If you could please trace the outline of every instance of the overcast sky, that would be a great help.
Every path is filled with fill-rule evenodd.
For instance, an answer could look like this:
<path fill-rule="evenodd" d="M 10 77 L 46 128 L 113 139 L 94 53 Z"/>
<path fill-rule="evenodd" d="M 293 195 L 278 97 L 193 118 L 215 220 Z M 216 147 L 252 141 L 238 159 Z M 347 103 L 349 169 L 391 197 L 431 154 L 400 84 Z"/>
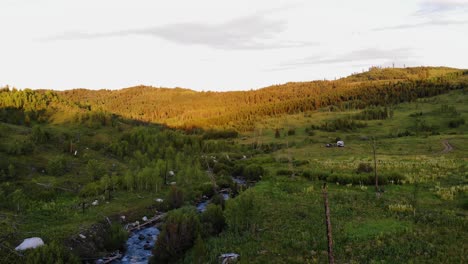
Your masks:
<path fill-rule="evenodd" d="M 339 78 L 372 66 L 410 66 L 429 65 L 468 68 L 468 0 L 288 0 L 235 0 L 230 1 L 210 0 L 165 1 L 147 0 L 0 0 L 0 85 L 8 84 L 20 88 L 47 88 L 61 90 L 74 88 L 117 89 L 141 84 L 166 87 L 183 87 L 198 90 L 245 90 L 293 81 Z"/>

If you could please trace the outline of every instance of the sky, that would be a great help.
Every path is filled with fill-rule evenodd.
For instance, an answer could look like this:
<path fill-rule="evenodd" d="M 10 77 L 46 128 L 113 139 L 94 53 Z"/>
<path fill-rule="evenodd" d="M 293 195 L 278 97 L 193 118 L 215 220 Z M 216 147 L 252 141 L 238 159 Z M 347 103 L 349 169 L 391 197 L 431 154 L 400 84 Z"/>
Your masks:
<path fill-rule="evenodd" d="M 63 90 L 77 88 L 100 89 L 118 89 L 138 85 L 149 85 L 159 87 L 182 87 L 202 91 L 248 90 L 288 82 L 338 78 L 366 70 L 371 66 L 394 67 L 429 65 L 468 68 L 468 0 L 265 0 L 240 0 L 230 1 L 208 0 L 165 1 L 153 0 L 0 0 L 0 86 L 7 85 L 22 88 Z"/>

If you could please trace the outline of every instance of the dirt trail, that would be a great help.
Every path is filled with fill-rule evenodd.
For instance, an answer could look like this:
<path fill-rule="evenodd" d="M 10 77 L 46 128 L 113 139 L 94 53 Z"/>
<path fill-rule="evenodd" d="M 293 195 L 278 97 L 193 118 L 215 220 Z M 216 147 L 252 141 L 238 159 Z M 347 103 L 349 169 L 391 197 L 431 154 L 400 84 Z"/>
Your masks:
<path fill-rule="evenodd" d="M 453 148 L 448 141 L 449 140 L 443 140 L 442 143 L 444 146 L 444 148 L 441 153 L 443 154 L 448 153 L 454 150 L 453 149 Z"/>

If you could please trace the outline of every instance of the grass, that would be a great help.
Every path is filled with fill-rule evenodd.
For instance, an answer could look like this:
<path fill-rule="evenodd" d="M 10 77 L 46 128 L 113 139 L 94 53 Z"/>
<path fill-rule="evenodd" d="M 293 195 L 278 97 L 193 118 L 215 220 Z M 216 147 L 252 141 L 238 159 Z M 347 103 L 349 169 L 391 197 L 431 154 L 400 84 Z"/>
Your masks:
<path fill-rule="evenodd" d="M 258 184 L 247 191 L 254 194 L 258 210 L 255 219 L 258 229 L 238 234 L 228 229 L 218 237 L 207 240 L 208 253 L 206 259 L 213 264 L 221 253 L 234 252 L 241 255 L 240 263 L 327 263 L 327 245 L 321 189 L 322 181 L 306 179 L 300 176 L 302 171 L 316 171 L 354 175 L 360 163 L 373 163 L 370 141 L 363 138 L 372 136 L 377 138 L 378 173 L 395 172 L 403 174 L 405 178 L 403 185 L 383 185 L 385 192 L 377 200 L 373 186 L 329 184 L 329 194 L 334 243 L 335 260 L 339 263 L 466 263 L 468 213 L 466 204 L 467 190 L 467 123 L 455 129 L 447 126 L 447 115 L 437 112 L 443 104 L 454 106 L 462 118 L 468 121 L 468 95 L 462 90 L 395 106 L 393 119 L 366 121 L 369 126 L 353 131 L 345 132 L 341 131 L 331 132 L 316 131 L 314 136 L 307 135 L 304 128 L 330 119 L 350 115 L 357 112 L 316 112 L 266 120 L 253 131 L 236 140 L 241 144 L 283 144 L 282 148 L 271 153 L 258 155 L 246 162 L 260 164 L 269 172 Z M 416 111 L 423 111 L 423 117 L 427 122 L 438 126 L 438 134 L 416 133 L 412 136 L 398 137 L 391 136 L 395 131 L 409 129 L 414 124 L 414 117 L 409 116 Z M 346 148 L 324 148 L 325 143 L 334 142 L 336 136 L 345 140 Z M 442 140 L 447 140 L 453 147 L 453 151 L 444 154 Z M 443 192 L 454 190 L 452 199 L 443 198 Z M 292 177 L 276 172 L 293 170 L 296 176 Z M 193 260 L 190 252 L 182 262 L 189 263 Z M 275 138 L 276 128 L 282 128 L 280 138 Z M 287 136 L 288 129 L 295 129 L 295 135 Z M 292 161 L 300 161 L 298 167 Z"/>
<path fill-rule="evenodd" d="M 467 207 L 468 122 L 456 128 L 448 127 L 448 120 L 453 118 L 440 110 L 442 105 L 454 106 L 460 117 L 468 121 L 468 95 L 463 91 L 455 91 L 437 97 L 421 99 L 414 102 L 400 104 L 394 107 L 394 116 L 386 120 L 365 121 L 368 126 L 352 131 L 327 132 L 315 130 L 313 135 L 306 134 L 306 128 L 325 121 L 352 115 L 360 111 L 326 112 L 319 111 L 263 120 L 254 131 L 240 136 L 235 142 L 245 146 L 275 144 L 280 145 L 276 151 L 266 153 L 258 149 L 246 154 L 249 158 L 238 162 L 261 165 L 267 172 L 259 183 L 239 195 L 252 195 L 255 199 L 255 209 L 251 216 L 254 228 L 238 233 L 229 228 L 218 236 L 205 239 L 207 251 L 205 261 L 216 264 L 221 253 L 235 252 L 241 255 L 240 263 L 327 263 L 327 245 L 321 188 L 323 181 L 313 177 L 306 178 L 301 176 L 303 172 L 351 177 L 359 176 L 356 171 L 360 163 L 373 163 L 370 137 L 376 137 L 378 174 L 399 173 L 405 178 L 401 185 L 387 183 L 381 196 L 377 199 L 373 185 L 355 184 L 341 184 L 328 180 L 335 257 L 338 263 L 466 263 L 468 219 Z M 125 160 L 117 159 L 102 149 L 122 132 L 114 128 L 93 129 L 81 127 L 51 125 L 43 127 L 52 130 L 57 139 L 66 134 L 76 139 L 79 155 L 77 159 L 65 150 L 70 142 L 57 140 L 53 144 L 42 145 L 31 155 L 7 155 L 0 152 L 0 163 L 14 162 L 22 178 L 14 184 L 26 186 L 40 195 L 44 190 L 35 183 L 50 183 L 59 187 L 79 187 L 90 181 L 83 169 L 87 159 L 97 159 L 109 169 L 116 163 L 115 175 L 129 166 Z M 15 244 L 25 237 L 40 236 L 48 240 L 64 240 L 108 216 L 128 215 L 131 220 L 153 213 L 154 198 L 164 197 L 166 193 L 115 191 L 112 200 L 90 208 L 83 215 L 77 206 L 79 199 L 74 194 L 56 190 L 57 200 L 40 199 L 28 210 L 17 215 L 10 212 L 0 212 L 11 216 L 0 219 L 6 228 L 15 222 L 20 235 L 15 238 Z M 13 141 L 27 139 L 30 128 L 0 123 L 1 149 L 7 149 Z M 62 176 L 54 177 L 41 172 L 47 161 L 58 155 L 65 155 L 69 163 L 68 171 Z M 416 118 L 423 119 L 426 123 L 438 127 L 432 132 L 413 131 Z M 325 148 L 323 144 L 335 142 L 337 136 L 345 141 L 345 148 Z M 442 153 L 445 139 L 453 146 L 452 152 Z M 193 263 L 191 250 L 180 262 Z M 412 130 L 412 136 L 396 136 L 400 131 Z M 227 202 L 227 210 L 240 200 L 234 198 Z M 280 138 L 275 137 L 275 129 L 280 129 Z M 289 129 L 294 129 L 294 135 L 287 135 Z M 417 118 L 413 113 L 424 113 Z M 224 145 L 233 145 L 226 141 Z"/>

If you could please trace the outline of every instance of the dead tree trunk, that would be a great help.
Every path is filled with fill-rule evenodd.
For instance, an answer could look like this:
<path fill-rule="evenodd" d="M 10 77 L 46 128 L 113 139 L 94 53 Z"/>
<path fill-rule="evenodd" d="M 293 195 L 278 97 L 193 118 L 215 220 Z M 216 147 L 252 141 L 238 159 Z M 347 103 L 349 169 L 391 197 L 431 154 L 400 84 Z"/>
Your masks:
<path fill-rule="evenodd" d="M 378 179 L 377 168 L 376 151 L 376 145 L 375 138 L 373 138 L 372 145 L 373 153 L 374 163 L 374 167 L 375 185 L 375 189 L 376 193 L 379 193 L 380 190 L 379 189 Z"/>
<path fill-rule="evenodd" d="M 164 180 L 164 184 L 166 185 L 168 184 L 167 181 L 168 164 L 167 157 L 166 158 L 165 167 Z"/>
<path fill-rule="evenodd" d="M 330 218 L 330 211 L 328 201 L 327 187 L 325 182 L 322 189 L 324 201 L 325 213 L 325 218 L 327 235 L 328 245 L 328 256 L 329 262 L 330 264 L 334 264 L 333 247 L 332 230 Z"/>

